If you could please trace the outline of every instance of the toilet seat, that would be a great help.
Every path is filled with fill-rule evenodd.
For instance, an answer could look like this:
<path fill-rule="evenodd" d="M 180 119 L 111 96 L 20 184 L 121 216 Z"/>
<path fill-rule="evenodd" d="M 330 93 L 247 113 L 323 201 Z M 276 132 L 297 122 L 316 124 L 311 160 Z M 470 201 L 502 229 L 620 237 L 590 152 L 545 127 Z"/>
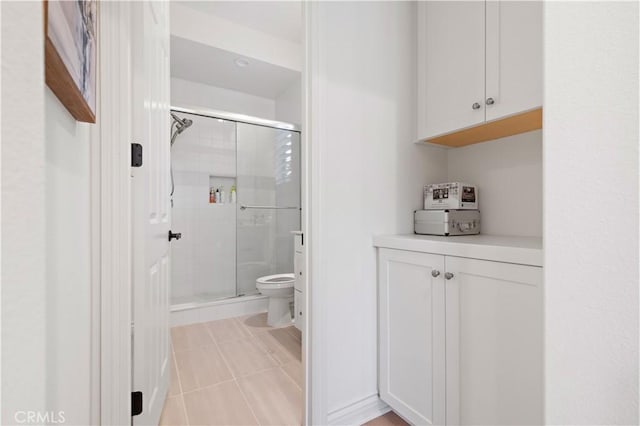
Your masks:
<path fill-rule="evenodd" d="M 273 327 L 291 324 L 292 320 L 292 315 L 290 309 L 290 305 L 294 298 L 294 294 L 295 274 L 290 273 L 286 274 L 280 274 L 265 276 L 256 279 L 256 287 L 261 294 L 268 297 L 268 311 L 267 324 Z"/>
<path fill-rule="evenodd" d="M 283 289 L 293 287 L 295 282 L 295 275 L 292 273 L 286 273 L 284 274 L 278 274 L 266 276 L 261 277 L 256 280 L 257 286 L 262 287 L 274 289 Z"/>

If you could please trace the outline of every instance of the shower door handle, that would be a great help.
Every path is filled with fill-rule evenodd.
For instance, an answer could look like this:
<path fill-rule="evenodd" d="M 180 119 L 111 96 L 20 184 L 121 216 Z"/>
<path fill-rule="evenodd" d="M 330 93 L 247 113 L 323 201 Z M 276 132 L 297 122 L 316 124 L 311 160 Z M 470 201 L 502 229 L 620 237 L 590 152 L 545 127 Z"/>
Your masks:
<path fill-rule="evenodd" d="M 173 238 L 174 239 L 178 240 L 182 237 L 181 233 L 174 233 L 170 230 L 169 229 L 168 236 L 168 241 L 171 242 Z"/>
<path fill-rule="evenodd" d="M 249 205 L 241 205 L 239 210 L 254 209 L 299 209 L 299 207 L 287 206 L 288 207 L 270 206 Z"/>

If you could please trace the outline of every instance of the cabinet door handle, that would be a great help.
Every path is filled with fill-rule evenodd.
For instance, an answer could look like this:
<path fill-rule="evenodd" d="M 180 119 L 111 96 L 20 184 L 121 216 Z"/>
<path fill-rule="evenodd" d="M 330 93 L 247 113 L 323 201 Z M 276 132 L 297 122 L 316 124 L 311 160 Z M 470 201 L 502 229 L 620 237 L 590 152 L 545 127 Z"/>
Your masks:
<path fill-rule="evenodd" d="M 481 108 L 481 105 L 477 102 L 475 103 L 473 103 L 472 108 L 473 110 L 477 110 Z"/>
<path fill-rule="evenodd" d="M 488 99 L 487 97 L 486 104 L 488 105 L 492 105 L 496 102 L 495 101 L 493 98 L 489 97 Z"/>
<path fill-rule="evenodd" d="M 439 276 L 440 275 L 440 271 L 436 270 L 432 270 L 431 275 L 435 278 Z"/>
<path fill-rule="evenodd" d="M 451 280 L 454 276 L 454 274 L 449 272 L 446 272 L 444 276 L 446 278 L 444 279 Z"/>

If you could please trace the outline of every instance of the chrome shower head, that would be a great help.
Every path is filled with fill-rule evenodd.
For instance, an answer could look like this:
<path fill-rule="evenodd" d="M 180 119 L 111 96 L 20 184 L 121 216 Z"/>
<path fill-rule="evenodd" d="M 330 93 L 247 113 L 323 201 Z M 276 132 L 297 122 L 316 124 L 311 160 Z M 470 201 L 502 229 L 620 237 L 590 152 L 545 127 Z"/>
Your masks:
<path fill-rule="evenodd" d="M 171 115 L 176 124 L 176 130 L 177 134 L 178 134 L 182 133 L 185 129 L 193 124 L 192 120 L 187 118 L 181 118 L 172 112 L 171 111 Z"/>

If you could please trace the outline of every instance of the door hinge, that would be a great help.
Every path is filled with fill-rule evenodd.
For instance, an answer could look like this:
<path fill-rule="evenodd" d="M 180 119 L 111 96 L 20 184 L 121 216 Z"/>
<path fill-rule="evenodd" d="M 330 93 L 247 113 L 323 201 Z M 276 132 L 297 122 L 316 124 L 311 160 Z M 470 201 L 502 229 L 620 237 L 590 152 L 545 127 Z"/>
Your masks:
<path fill-rule="evenodd" d="M 140 391 L 136 391 L 131 393 L 131 402 L 132 416 L 136 416 L 142 413 L 143 411 L 143 393 Z"/>
<path fill-rule="evenodd" d="M 131 167 L 141 167 L 143 163 L 143 149 L 141 144 L 136 143 L 132 143 L 131 146 Z"/>

